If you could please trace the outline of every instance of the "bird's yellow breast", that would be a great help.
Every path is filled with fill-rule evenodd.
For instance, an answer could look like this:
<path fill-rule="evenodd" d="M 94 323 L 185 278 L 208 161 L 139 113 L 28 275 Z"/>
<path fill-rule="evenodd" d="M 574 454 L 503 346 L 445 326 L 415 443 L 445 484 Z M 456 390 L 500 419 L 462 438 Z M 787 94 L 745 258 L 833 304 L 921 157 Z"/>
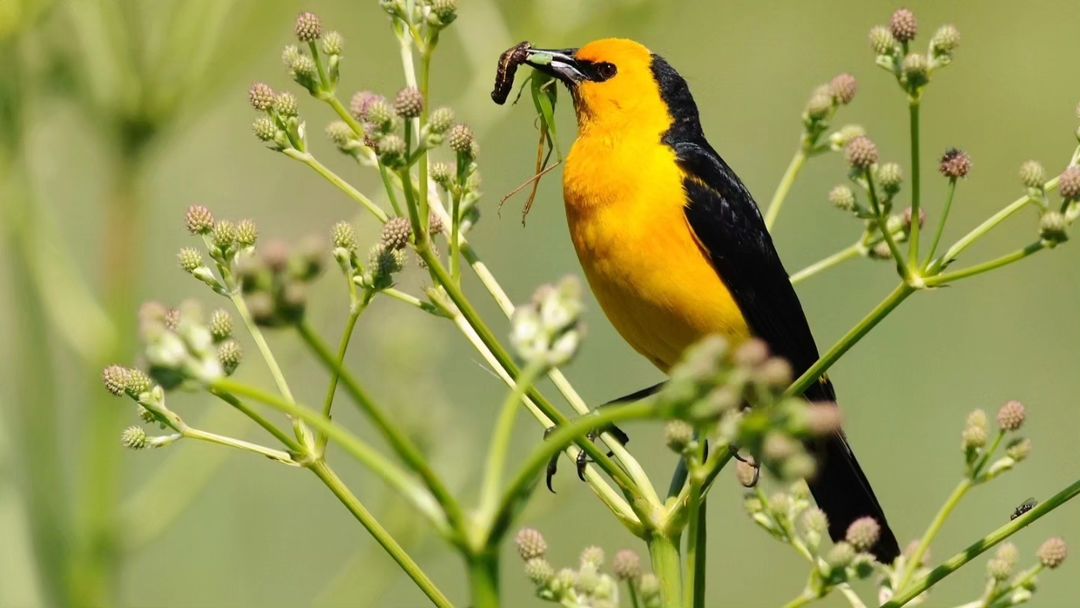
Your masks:
<path fill-rule="evenodd" d="M 676 163 L 674 152 L 654 137 L 619 137 L 617 142 L 612 138 L 582 133 L 569 154 L 564 175 L 564 196 L 570 234 L 591 289 L 614 327 L 637 350 L 665 372 L 677 361 L 685 347 L 707 334 L 719 333 L 738 343 L 750 334 L 741 312 L 696 239 L 684 214 L 686 202 L 683 186 L 683 173 Z"/>

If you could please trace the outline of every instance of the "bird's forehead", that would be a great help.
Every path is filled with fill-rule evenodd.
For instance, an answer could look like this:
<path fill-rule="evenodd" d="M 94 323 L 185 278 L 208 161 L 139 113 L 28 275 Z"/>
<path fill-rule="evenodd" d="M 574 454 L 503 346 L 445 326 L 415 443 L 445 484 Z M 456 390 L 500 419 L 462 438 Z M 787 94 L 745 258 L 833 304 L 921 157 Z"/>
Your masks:
<path fill-rule="evenodd" d="M 608 62 L 618 65 L 630 65 L 634 63 L 640 63 L 647 66 L 651 56 L 649 49 L 637 42 L 629 39 L 615 38 L 608 38 L 594 41 L 580 48 L 575 56 L 577 59 L 594 62 Z"/>

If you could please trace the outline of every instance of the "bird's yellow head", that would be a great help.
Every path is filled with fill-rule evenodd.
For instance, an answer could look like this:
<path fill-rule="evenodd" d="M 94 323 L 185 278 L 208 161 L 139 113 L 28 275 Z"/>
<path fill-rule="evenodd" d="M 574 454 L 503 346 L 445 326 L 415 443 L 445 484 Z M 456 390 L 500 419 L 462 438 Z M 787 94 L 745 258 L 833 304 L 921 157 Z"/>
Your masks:
<path fill-rule="evenodd" d="M 584 132 L 595 129 L 606 131 L 623 131 L 630 126 L 663 132 L 673 122 L 657 69 L 670 67 L 643 45 L 630 39 L 608 38 L 592 42 L 578 49 L 553 50 L 529 49 L 526 61 L 529 65 L 562 81 L 572 93 L 580 129 Z"/>

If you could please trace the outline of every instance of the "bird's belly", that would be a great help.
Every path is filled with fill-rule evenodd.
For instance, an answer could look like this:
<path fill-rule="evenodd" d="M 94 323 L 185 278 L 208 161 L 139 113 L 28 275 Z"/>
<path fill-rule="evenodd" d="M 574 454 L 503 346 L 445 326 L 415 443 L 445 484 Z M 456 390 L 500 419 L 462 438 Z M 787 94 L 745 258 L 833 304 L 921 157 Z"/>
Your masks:
<path fill-rule="evenodd" d="M 696 241 L 686 220 L 681 203 L 663 204 L 658 201 L 647 201 L 594 208 L 587 213 L 574 213 L 568 199 L 568 216 L 573 241 L 591 288 L 610 321 L 627 342 L 661 369 L 667 371 L 679 358 L 685 348 L 705 335 L 720 334 L 736 343 L 749 336 L 748 327 L 736 303 Z"/>

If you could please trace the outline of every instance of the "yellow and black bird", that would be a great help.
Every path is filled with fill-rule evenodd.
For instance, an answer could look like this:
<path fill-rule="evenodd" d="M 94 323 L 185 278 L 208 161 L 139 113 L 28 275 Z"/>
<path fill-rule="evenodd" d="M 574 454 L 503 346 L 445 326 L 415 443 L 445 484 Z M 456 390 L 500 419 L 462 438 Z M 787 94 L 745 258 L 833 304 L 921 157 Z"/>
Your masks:
<path fill-rule="evenodd" d="M 564 82 L 573 97 L 579 133 L 565 163 L 564 198 L 570 235 L 591 288 L 613 326 L 631 346 L 667 373 L 687 346 L 708 334 L 720 334 L 737 343 L 753 335 L 765 341 L 774 353 L 787 359 L 798 374 L 809 368 L 818 358 L 816 345 L 799 301 L 750 192 L 704 137 L 695 103 L 685 80 L 663 59 L 639 43 L 625 39 L 603 39 L 577 49 L 545 50 L 522 47 L 525 63 Z M 882 525 L 882 536 L 874 551 L 881 562 L 890 563 L 900 551 L 882 510 L 844 435 L 839 432 L 813 447 L 820 462 L 818 474 L 808 482 L 816 501 L 828 516 L 832 538 L 842 538 L 848 525 L 859 517 L 872 516 Z M 822 380 L 805 393 L 812 402 L 835 402 L 832 384 Z"/>

